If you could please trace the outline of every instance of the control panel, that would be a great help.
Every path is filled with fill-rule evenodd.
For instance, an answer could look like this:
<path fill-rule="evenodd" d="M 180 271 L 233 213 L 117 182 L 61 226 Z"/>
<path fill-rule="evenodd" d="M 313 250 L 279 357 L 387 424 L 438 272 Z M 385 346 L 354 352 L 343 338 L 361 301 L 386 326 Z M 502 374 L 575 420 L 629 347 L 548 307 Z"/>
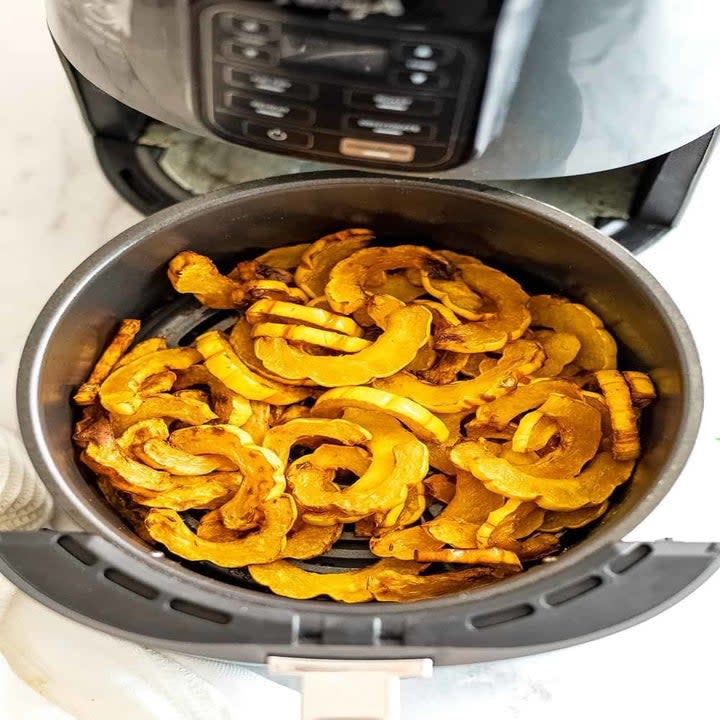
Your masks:
<path fill-rule="evenodd" d="M 199 13 L 199 71 L 201 75 L 201 103 L 204 120 L 216 134 L 232 142 L 324 161 L 423 171 L 438 170 L 459 164 L 470 154 L 487 64 L 476 46 L 458 38 L 405 32 L 342 26 L 269 12 L 263 13 L 255 6 L 230 3 L 206 7 Z"/>

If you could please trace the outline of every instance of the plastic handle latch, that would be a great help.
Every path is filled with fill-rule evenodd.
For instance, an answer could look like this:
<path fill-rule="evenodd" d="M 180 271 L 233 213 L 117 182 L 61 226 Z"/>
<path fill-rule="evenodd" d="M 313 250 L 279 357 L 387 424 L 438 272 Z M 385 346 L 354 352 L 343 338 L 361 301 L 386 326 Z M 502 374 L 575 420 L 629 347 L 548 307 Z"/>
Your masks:
<path fill-rule="evenodd" d="M 339 660 L 269 656 L 268 669 L 272 674 L 294 675 L 302 677 L 302 720 L 398 720 L 400 713 L 399 678 L 431 677 L 432 671 L 432 661 L 427 658 L 392 660 Z"/>

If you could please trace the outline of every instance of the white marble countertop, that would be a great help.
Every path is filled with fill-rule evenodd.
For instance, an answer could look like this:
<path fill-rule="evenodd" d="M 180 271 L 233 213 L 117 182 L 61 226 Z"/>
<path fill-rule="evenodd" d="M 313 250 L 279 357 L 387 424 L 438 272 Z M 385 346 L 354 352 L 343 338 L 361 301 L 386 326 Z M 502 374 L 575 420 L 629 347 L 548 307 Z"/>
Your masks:
<path fill-rule="evenodd" d="M 113 190 L 102 175 L 44 25 L 43 8 L 38 0 L 4 7 L 0 33 L 0 79 L 5 94 L 0 122 L 0 251 L 2 274 L 0 285 L 0 424 L 15 428 L 14 380 L 22 344 L 39 309 L 61 280 L 95 248 L 140 218 Z M 714 717 L 716 669 L 703 653 L 720 637 L 717 612 L 720 601 L 720 572 L 683 602 L 650 621 L 592 643 L 545 655 L 440 672 L 436 681 L 407 685 L 404 692 L 421 694 L 427 719 L 477 710 L 494 720 L 517 718 L 605 718 L 611 713 L 642 713 L 642 717 L 671 718 L 701 707 L 700 717 Z M 706 411 L 696 450 L 672 493 L 633 534 L 633 539 L 720 540 L 720 441 L 720 334 L 717 321 L 718 199 L 720 195 L 720 153 L 709 162 L 679 227 L 641 256 L 641 261 L 656 275 L 686 315 L 698 342 L 706 378 Z M 32 690 L 19 689 L 9 669 L 0 662 L 0 718 L 66 718 L 42 705 Z M 3 698 L 14 697 L 15 715 L 6 715 Z"/>

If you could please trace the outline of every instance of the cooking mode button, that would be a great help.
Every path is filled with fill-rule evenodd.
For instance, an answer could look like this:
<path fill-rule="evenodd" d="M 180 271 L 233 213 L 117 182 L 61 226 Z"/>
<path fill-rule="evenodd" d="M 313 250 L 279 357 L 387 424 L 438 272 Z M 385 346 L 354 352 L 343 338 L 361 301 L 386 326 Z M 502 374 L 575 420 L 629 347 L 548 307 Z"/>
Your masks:
<path fill-rule="evenodd" d="M 352 90 L 347 93 L 346 104 L 351 107 L 363 109 L 369 109 L 426 116 L 438 115 L 442 106 L 441 101 L 431 98 L 424 98 L 408 95 Z"/>
<path fill-rule="evenodd" d="M 344 118 L 344 126 L 352 130 L 358 130 L 375 135 L 381 135 L 391 137 L 411 137 L 415 139 L 431 139 L 435 133 L 435 126 L 428 123 L 415 122 L 409 119 L 398 120 L 355 115 Z"/>
<path fill-rule="evenodd" d="M 234 91 L 227 91 L 224 97 L 224 106 L 234 112 L 247 115 L 281 119 L 291 124 L 310 125 L 314 120 L 314 111 L 308 107 L 287 103 L 276 99 L 247 96 Z"/>
<path fill-rule="evenodd" d="M 269 93 L 279 96 L 289 97 L 302 100 L 315 98 L 317 94 L 317 86 L 312 84 L 297 81 L 283 76 L 273 75 L 262 72 L 244 71 L 227 65 L 224 69 L 224 78 L 226 83 L 234 87 Z"/>
<path fill-rule="evenodd" d="M 275 55 L 271 46 L 262 47 L 231 41 L 222 44 L 222 52 L 224 56 L 232 60 L 247 61 L 252 63 L 271 64 L 275 62 Z"/>
<path fill-rule="evenodd" d="M 447 47 L 440 47 L 425 43 L 408 43 L 400 45 L 399 52 L 400 56 L 404 59 L 412 61 L 421 61 L 432 62 L 438 64 L 444 64 L 450 61 L 454 55 L 454 49 Z"/>
<path fill-rule="evenodd" d="M 307 148 L 312 147 L 313 141 L 313 137 L 310 133 L 289 129 L 284 127 L 264 125 L 248 122 L 244 126 L 243 134 L 248 138 L 280 146 L 299 148 Z"/>

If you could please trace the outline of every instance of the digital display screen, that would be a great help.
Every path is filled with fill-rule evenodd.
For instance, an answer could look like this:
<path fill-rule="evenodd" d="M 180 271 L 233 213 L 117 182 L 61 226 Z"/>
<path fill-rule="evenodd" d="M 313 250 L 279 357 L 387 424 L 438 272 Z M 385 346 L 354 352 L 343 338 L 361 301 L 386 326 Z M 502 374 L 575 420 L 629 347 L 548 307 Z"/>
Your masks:
<path fill-rule="evenodd" d="M 306 36 L 293 33 L 282 35 L 280 43 L 280 58 L 284 63 L 322 68 L 334 71 L 366 75 L 380 75 L 385 71 L 388 61 L 389 51 L 382 46 L 362 44 L 336 40 L 329 40 L 316 36 Z"/>

